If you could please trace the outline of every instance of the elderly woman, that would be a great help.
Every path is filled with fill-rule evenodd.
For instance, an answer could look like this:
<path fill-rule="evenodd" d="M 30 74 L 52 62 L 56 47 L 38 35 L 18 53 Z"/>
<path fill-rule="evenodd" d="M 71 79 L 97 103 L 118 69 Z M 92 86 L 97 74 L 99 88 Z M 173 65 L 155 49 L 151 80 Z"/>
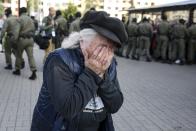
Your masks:
<path fill-rule="evenodd" d="M 116 68 L 116 62 L 114 58 L 114 50 L 119 47 L 128 38 L 123 25 L 120 20 L 108 16 L 106 12 L 88 11 L 81 21 L 81 25 L 82 30 L 79 32 L 72 33 L 68 38 L 63 41 L 63 48 L 56 50 L 49 55 L 45 64 L 43 75 L 43 83 L 38 100 L 34 110 L 33 118 L 31 127 L 31 131 L 114 131 L 114 129 L 111 114 L 117 112 L 122 105 L 123 101 L 123 96 L 118 83 Z"/>

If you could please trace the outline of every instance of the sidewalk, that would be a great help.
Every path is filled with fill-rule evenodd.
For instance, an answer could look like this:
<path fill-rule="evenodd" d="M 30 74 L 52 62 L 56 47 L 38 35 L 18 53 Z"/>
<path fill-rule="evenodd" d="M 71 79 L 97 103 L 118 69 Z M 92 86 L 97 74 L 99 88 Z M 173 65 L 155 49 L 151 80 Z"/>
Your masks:
<path fill-rule="evenodd" d="M 170 65 L 152 62 L 152 63 L 133 61 L 122 58 L 117 58 L 119 64 L 118 67 L 118 74 L 119 80 L 124 97 L 124 103 L 119 112 L 114 115 L 114 123 L 117 131 L 196 131 L 196 66 L 186 66 Z M 43 52 L 36 49 L 35 52 L 36 61 L 38 68 L 38 79 L 34 81 L 27 80 L 31 72 L 30 72 L 25 54 L 26 65 L 25 69 L 21 71 L 21 77 L 13 76 L 11 71 L 4 70 L 4 54 L 0 53 L 0 131 L 29 131 L 33 109 L 37 99 L 42 82 L 42 64 Z"/>

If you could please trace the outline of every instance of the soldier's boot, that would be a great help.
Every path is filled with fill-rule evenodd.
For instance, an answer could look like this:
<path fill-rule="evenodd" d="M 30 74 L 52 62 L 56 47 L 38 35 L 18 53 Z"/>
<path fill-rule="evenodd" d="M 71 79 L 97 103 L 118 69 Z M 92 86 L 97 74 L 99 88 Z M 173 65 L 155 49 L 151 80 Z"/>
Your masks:
<path fill-rule="evenodd" d="M 168 64 L 174 64 L 176 62 L 173 60 L 168 60 Z"/>
<path fill-rule="evenodd" d="M 185 61 L 184 60 L 180 60 L 179 66 L 180 65 L 184 65 L 185 63 Z"/>
<path fill-rule="evenodd" d="M 33 71 L 32 72 L 32 73 L 30 77 L 28 78 L 31 80 L 35 80 L 37 78 L 36 71 L 37 70 Z"/>
<path fill-rule="evenodd" d="M 5 67 L 3 68 L 7 70 L 12 70 L 12 66 L 13 65 L 9 64 Z"/>
<path fill-rule="evenodd" d="M 25 67 L 25 62 L 23 61 L 21 65 L 21 69 L 24 69 Z"/>
<path fill-rule="evenodd" d="M 195 63 L 192 61 L 189 61 L 185 62 L 189 65 L 191 65 Z"/>
<path fill-rule="evenodd" d="M 139 61 L 140 60 L 140 56 L 138 54 L 135 56 L 135 60 Z"/>
<path fill-rule="evenodd" d="M 165 59 L 163 59 L 162 58 L 161 63 L 167 63 L 169 62 Z"/>
<path fill-rule="evenodd" d="M 21 75 L 20 70 L 16 69 L 18 70 L 13 71 L 13 74 L 16 75 L 20 75 L 20 73 Z"/>
<path fill-rule="evenodd" d="M 133 55 L 132 54 L 130 58 L 133 60 L 136 60 L 136 57 Z"/>
<path fill-rule="evenodd" d="M 152 61 L 151 58 L 147 57 L 146 60 L 146 62 L 151 62 Z"/>

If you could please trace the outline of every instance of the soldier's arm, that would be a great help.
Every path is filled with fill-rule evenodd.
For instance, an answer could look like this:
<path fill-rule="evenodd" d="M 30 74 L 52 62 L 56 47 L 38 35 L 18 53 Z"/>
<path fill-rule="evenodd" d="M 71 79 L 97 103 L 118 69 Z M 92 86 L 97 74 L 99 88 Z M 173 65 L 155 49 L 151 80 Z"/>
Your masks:
<path fill-rule="evenodd" d="M 31 20 L 32 24 L 32 28 L 31 33 L 32 31 L 34 35 L 36 28 L 33 20 Z"/>
<path fill-rule="evenodd" d="M 22 30 L 22 26 L 23 28 L 24 23 L 22 19 L 23 18 L 19 18 L 18 20 L 19 26 L 19 37 Z"/>
<path fill-rule="evenodd" d="M 64 26 L 65 28 L 64 27 L 65 31 L 65 35 L 68 35 L 69 29 L 68 31 L 68 26 L 67 22 L 68 24 L 67 20 Z"/>
<path fill-rule="evenodd" d="M 152 39 L 153 33 L 153 27 L 150 23 L 150 36 Z"/>
<path fill-rule="evenodd" d="M 185 29 L 185 38 L 188 38 L 189 34 L 188 36 L 188 30 L 185 26 L 184 31 Z"/>
<path fill-rule="evenodd" d="M 73 30 L 73 23 L 71 23 L 70 26 L 69 31 L 69 35 Z"/>
<path fill-rule="evenodd" d="M 139 37 L 139 29 L 138 31 L 139 28 L 137 24 L 135 32 L 137 37 L 138 35 Z"/>
<path fill-rule="evenodd" d="M 187 30 L 187 34 L 188 38 L 190 38 L 190 34 L 191 28 L 190 26 Z"/>

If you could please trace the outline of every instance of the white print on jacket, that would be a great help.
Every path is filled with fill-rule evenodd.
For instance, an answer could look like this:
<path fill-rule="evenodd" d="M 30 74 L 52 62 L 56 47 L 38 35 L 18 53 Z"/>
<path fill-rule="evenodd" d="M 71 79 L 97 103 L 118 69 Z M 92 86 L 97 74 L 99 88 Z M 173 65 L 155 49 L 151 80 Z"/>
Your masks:
<path fill-rule="evenodd" d="M 97 97 L 96 96 L 94 100 L 93 97 L 88 103 L 84 109 L 83 112 L 102 112 L 104 107 L 104 105 L 101 98 L 98 96 Z"/>

